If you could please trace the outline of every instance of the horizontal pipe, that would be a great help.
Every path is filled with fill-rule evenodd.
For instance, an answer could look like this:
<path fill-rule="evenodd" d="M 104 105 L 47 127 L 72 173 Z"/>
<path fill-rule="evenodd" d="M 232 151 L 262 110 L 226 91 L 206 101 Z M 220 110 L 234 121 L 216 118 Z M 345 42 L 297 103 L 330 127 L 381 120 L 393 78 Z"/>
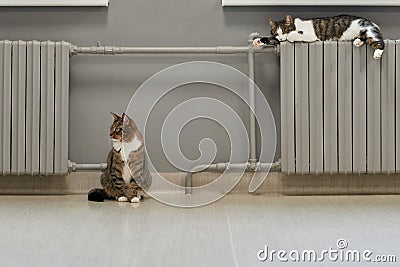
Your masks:
<path fill-rule="evenodd" d="M 277 51 L 277 47 L 273 46 L 269 46 L 260 48 L 251 46 L 228 46 L 206 47 L 127 47 L 105 46 L 97 46 L 83 47 L 72 45 L 70 49 L 71 55 L 84 54 L 114 55 L 117 54 L 228 54 L 243 53 L 247 53 L 251 51 L 255 53 L 269 53 Z"/>
<path fill-rule="evenodd" d="M 246 171 L 252 171 L 252 172 L 265 169 L 270 171 L 268 172 L 280 172 L 281 168 L 281 163 L 279 159 L 278 161 L 271 163 L 259 163 L 261 162 L 255 163 L 255 169 L 253 166 L 254 165 L 252 162 L 242 163 L 220 163 L 208 165 L 200 165 L 196 166 L 189 172 L 187 174 L 185 178 L 185 194 L 192 194 L 192 183 L 193 173 L 204 171 L 213 171 L 222 172 L 228 169 L 241 169 L 245 168 Z"/>
<path fill-rule="evenodd" d="M 89 171 L 99 171 L 103 170 L 107 167 L 107 163 L 88 164 L 80 164 L 73 162 L 69 161 L 69 167 L 68 165 L 69 172 Z"/>
<path fill-rule="evenodd" d="M 208 165 L 200 165 L 196 166 L 189 172 L 187 174 L 185 178 L 185 194 L 192 194 L 192 185 L 193 173 L 205 171 L 212 171 L 223 172 L 228 169 L 241 169 L 245 168 L 245 171 L 254 171 L 266 169 L 270 172 L 280 172 L 281 168 L 280 160 L 273 163 L 261 163 L 259 162 L 255 164 L 255 169 L 253 166 L 254 164 L 249 162 L 245 163 L 219 163 Z M 107 167 L 107 163 L 89 164 L 78 164 L 74 162 L 69 161 L 69 172 L 95 171 L 99 171 L 103 170 Z"/>

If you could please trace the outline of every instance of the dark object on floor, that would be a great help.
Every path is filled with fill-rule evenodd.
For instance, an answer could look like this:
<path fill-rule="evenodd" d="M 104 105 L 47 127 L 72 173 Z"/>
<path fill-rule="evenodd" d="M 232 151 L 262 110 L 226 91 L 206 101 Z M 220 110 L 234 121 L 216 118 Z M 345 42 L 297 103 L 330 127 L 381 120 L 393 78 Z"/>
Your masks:
<path fill-rule="evenodd" d="M 105 191 L 104 189 L 100 189 L 97 188 L 90 190 L 88 194 L 88 200 L 91 201 L 100 202 L 104 202 L 104 201 L 106 197 Z"/>
<path fill-rule="evenodd" d="M 274 37 L 272 36 L 269 36 L 265 37 L 261 37 L 260 40 L 264 45 L 279 45 L 280 42 Z"/>

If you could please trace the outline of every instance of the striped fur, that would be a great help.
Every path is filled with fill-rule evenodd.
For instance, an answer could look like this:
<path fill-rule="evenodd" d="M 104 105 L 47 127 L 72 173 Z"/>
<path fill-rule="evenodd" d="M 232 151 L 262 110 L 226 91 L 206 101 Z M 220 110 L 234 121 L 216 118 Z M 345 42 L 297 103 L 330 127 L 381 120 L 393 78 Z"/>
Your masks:
<path fill-rule="evenodd" d="M 107 197 L 116 199 L 119 201 L 126 201 L 137 202 L 143 194 L 143 190 L 148 190 L 152 182 L 151 176 L 147 168 L 143 136 L 137 128 L 133 120 L 124 113 L 120 116 L 113 113 L 114 121 L 110 129 L 110 137 L 114 144 L 107 157 L 107 168 L 103 172 L 100 180 Z M 128 172 L 129 176 L 126 183 L 124 179 Z M 124 154 L 128 160 L 126 165 L 124 159 Z M 132 141 L 135 142 L 134 146 L 130 145 Z M 130 151 L 131 147 L 134 150 Z M 126 169 L 129 165 L 129 170 Z"/>

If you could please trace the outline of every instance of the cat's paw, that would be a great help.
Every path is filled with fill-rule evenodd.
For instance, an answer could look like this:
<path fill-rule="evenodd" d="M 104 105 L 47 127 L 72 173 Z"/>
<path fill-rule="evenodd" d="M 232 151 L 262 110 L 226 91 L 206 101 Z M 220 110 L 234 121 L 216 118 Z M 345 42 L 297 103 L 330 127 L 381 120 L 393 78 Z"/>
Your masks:
<path fill-rule="evenodd" d="M 354 46 L 359 47 L 360 47 L 365 43 L 360 39 L 358 38 L 353 41 Z"/>
<path fill-rule="evenodd" d="M 124 196 L 120 196 L 122 197 L 118 197 L 117 200 L 119 202 L 128 202 L 128 198 Z"/>
<path fill-rule="evenodd" d="M 379 49 L 377 49 L 376 51 L 375 49 L 374 56 L 373 54 L 374 59 L 380 59 L 382 56 L 383 50 Z"/>
<path fill-rule="evenodd" d="M 257 47 L 263 46 L 265 44 L 262 43 L 260 38 L 257 38 L 253 40 L 253 45 Z"/>
<path fill-rule="evenodd" d="M 140 199 L 139 197 L 134 197 L 131 199 L 131 203 L 139 203 Z"/>

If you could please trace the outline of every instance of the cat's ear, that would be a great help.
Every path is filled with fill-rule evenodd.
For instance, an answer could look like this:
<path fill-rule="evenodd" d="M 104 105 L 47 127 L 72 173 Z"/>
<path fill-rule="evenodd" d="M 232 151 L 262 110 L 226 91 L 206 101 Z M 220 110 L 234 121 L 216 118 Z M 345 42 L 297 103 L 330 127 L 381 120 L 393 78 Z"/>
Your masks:
<path fill-rule="evenodd" d="M 293 19 L 291 15 L 286 15 L 285 19 L 285 23 L 286 25 L 290 25 L 293 24 Z"/>
<path fill-rule="evenodd" d="M 271 27 L 275 27 L 277 23 L 273 20 L 269 18 L 268 21 L 268 22 Z"/>
<path fill-rule="evenodd" d="M 120 117 L 116 114 L 112 112 L 109 113 L 113 116 L 114 120 L 118 120 Z"/>
<path fill-rule="evenodd" d="M 127 116 L 125 112 L 124 114 L 123 112 L 122 117 L 124 123 L 128 123 L 130 119 L 128 116 L 128 114 Z"/>

